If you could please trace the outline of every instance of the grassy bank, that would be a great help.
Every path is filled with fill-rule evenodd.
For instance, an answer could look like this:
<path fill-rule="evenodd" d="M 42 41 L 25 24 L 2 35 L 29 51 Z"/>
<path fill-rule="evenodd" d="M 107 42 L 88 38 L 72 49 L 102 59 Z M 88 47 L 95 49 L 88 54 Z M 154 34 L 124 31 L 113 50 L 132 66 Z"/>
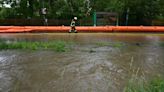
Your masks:
<path fill-rule="evenodd" d="M 148 81 L 147 81 L 143 79 L 130 79 L 127 85 L 124 89 L 124 92 L 164 92 L 164 79 L 159 78 L 155 78 L 155 79 Z"/>
<path fill-rule="evenodd" d="M 55 41 L 43 42 L 39 42 L 35 41 L 35 42 L 26 41 L 22 41 L 16 42 L 17 41 L 11 42 L 5 41 L 1 41 L 0 44 L 0 48 L 1 50 L 10 49 L 21 49 L 36 50 L 40 50 L 38 49 L 43 50 L 53 50 L 59 52 L 64 52 L 68 50 L 68 48 L 69 50 L 68 45 L 72 44 L 71 43 L 63 41 Z"/>

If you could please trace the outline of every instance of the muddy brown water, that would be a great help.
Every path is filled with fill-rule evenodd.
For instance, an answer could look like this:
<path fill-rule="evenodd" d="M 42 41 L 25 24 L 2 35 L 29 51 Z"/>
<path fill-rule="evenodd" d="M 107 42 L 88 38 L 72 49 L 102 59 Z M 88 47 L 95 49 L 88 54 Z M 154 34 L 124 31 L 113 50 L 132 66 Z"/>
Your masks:
<path fill-rule="evenodd" d="M 70 33 L 72 34 L 64 33 L 31 33 L 33 34 L 28 33 L 22 34 L 0 34 L 0 39 L 7 41 L 45 41 L 58 40 L 71 41 L 76 43 L 72 50 L 67 52 L 55 52 L 49 50 L 45 51 L 37 50 L 39 51 L 21 50 L 0 50 L 0 92 L 122 92 L 129 79 L 134 75 L 138 77 L 143 77 L 146 81 L 154 77 L 159 76 L 164 77 L 164 45 L 160 45 L 160 43 L 164 43 L 164 34 L 159 34 L 127 33 L 76 33 L 78 34 Z M 122 43 L 125 45 L 121 47 L 101 46 L 96 46 L 96 42 L 105 42 Z"/>

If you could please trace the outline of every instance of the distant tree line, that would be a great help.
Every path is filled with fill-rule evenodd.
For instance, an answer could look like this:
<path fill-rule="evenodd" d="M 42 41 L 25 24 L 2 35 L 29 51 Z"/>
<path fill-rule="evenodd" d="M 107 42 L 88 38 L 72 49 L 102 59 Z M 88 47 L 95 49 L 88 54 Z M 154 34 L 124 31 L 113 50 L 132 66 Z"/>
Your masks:
<path fill-rule="evenodd" d="M 122 25 L 125 25 L 125 23 L 128 19 L 128 25 L 146 25 L 146 21 L 157 19 L 160 20 L 160 19 L 164 19 L 164 0 L 1 0 L 0 3 L 0 19 L 38 19 L 42 18 L 41 9 L 43 8 L 47 8 L 47 12 L 46 17 L 49 19 L 70 19 L 74 16 L 76 16 L 80 19 L 84 19 L 91 18 L 94 11 L 101 12 L 99 11 L 108 12 L 113 12 L 118 13 L 120 22 L 122 22 Z M 11 6 L 7 8 L 6 5 L 7 5 Z"/>

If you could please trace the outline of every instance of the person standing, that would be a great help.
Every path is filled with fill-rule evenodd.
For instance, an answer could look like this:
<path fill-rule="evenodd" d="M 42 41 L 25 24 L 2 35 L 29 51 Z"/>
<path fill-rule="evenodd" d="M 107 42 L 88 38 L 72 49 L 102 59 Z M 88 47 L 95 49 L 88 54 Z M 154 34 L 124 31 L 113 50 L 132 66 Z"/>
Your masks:
<path fill-rule="evenodd" d="M 46 18 L 47 12 L 47 8 L 43 8 L 41 9 L 41 13 L 43 17 L 43 18 L 44 22 L 43 20 L 44 25 L 48 26 L 48 19 Z"/>
<path fill-rule="evenodd" d="M 74 17 L 72 20 L 70 25 L 71 29 L 70 28 L 69 33 L 71 33 L 72 32 L 77 33 L 77 31 L 75 27 L 76 25 L 77 17 Z"/>

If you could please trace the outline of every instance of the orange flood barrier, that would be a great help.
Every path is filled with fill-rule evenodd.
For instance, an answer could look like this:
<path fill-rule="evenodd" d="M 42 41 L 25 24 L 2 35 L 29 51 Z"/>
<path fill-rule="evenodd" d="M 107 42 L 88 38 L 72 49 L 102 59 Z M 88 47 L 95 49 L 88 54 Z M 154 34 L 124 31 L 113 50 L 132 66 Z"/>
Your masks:
<path fill-rule="evenodd" d="M 91 26 L 77 26 L 76 28 L 78 32 L 164 32 L 164 26 L 95 26 L 97 27 Z M 14 33 L 29 32 L 69 32 L 67 31 L 71 28 L 68 26 L 0 26 L 0 33 Z"/>

